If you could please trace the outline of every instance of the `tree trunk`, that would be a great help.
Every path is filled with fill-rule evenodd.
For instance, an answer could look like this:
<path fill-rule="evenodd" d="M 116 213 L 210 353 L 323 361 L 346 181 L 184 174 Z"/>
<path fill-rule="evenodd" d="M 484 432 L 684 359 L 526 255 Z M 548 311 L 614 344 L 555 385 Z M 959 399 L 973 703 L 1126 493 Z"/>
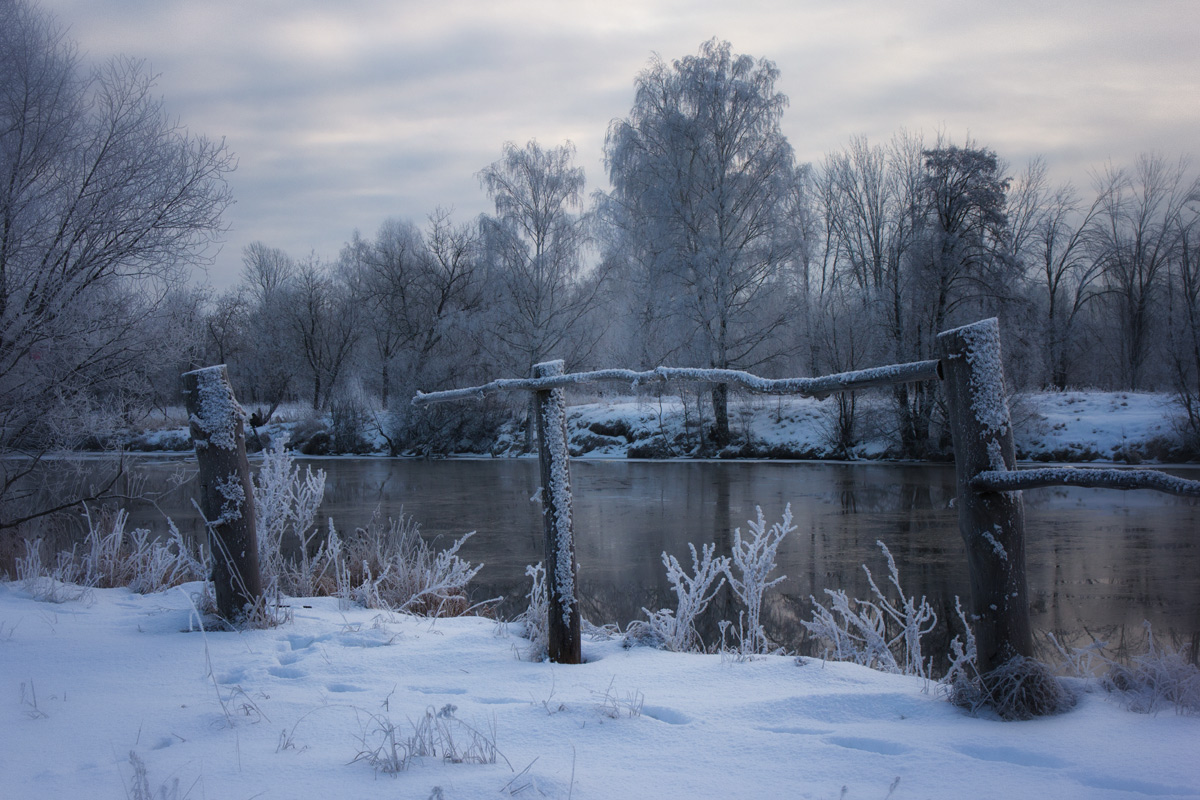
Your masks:
<path fill-rule="evenodd" d="M 728 444 L 731 438 L 730 433 L 728 411 L 728 384 L 720 383 L 713 386 L 711 394 L 714 412 L 714 423 L 712 431 L 712 439 L 717 448 L 722 448 Z"/>
<path fill-rule="evenodd" d="M 970 614 L 975 630 L 978 669 L 984 676 L 1015 656 L 1033 657 L 1026 582 L 1023 506 L 1020 492 L 976 492 L 970 483 L 980 472 L 1014 470 L 1015 461 L 1012 431 L 1003 380 L 998 321 L 993 318 L 939 334 L 938 338 L 945 378 L 944 382 L 956 465 L 958 520 L 966 548 L 971 592 Z"/>
<path fill-rule="evenodd" d="M 262 602 L 262 588 L 255 525 L 254 499 L 245 446 L 243 411 L 236 401 L 224 364 L 183 374 L 184 397 L 199 467 L 200 507 L 205 518 L 213 567 L 212 575 L 219 616 L 228 621 L 241 620 Z"/>
<path fill-rule="evenodd" d="M 543 516 L 548 610 L 548 653 L 551 661 L 568 664 L 581 664 L 581 621 L 576 589 L 577 582 L 566 427 L 565 391 L 561 388 L 535 392 Z M 564 362 L 560 360 L 537 364 L 534 368 L 535 379 L 564 374 Z"/>

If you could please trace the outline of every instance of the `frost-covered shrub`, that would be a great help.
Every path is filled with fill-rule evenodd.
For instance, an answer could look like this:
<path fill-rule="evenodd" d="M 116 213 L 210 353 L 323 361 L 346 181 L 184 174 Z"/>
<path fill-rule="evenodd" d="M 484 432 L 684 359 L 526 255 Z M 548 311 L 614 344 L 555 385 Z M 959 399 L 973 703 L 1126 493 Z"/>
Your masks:
<path fill-rule="evenodd" d="M 527 595 L 528 605 L 525 611 L 516 620 L 523 625 L 523 636 L 531 643 L 526 656 L 530 661 L 540 661 L 546 659 L 548 652 L 548 626 L 549 604 L 546 586 L 546 573 L 543 565 L 540 561 L 537 565 L 526 567 L 525 573 L 532 581 L 530 590 Z"/>
<path fill-rule="evenodd" d="M 1127 699 L 1129 708 L 1140 713 L 1155 713 L 1167 704 L 1173 704 L 1179 713 L 1200 714 L 1200 667 L 1188 661 L 1184 654 L 1170 647 L 1156 643 L 1149 623 L 1146 622 L 1147 648 L 1145 653 L 1133 657 L 1128 665 L 1111 661 L 1102 683 L 1106 689 L 1123 693 Z"/>
<path fill-rule="evenodd" d="M 1022 656 L 1015 656 L 983 676 L 971 668 L 950 686 L 950 701 L 974 714 L 987 711 L 1006 721 L 1031 719 L 1063 712 L 1074 706 L 1075 698 L 1062 685 L 1046 666 L 1034 659 Z"/>
<path fill-rule="evenodd" d="M 321 593 L 329 594 L 333 585 L 331 565 L 330 540 L 322 537 L 316 523 L 316 515 L 324 495 L 326 475 L 323 470 L 314 471 L 307 466 L 303 474 L 295 463 L 293 454 L 278 441 L 264 452 L 260 468 L 254 479 L 255 521 L 259 552 L 259 561 L 264 585 L 293 596 L 311 596 Z M 320 588 L 324 581 L 325 592 Z"/>
<path fill-rule="evenodd" d="M 413 407 L 407 403 L 398 403 L 389 413 L 383 425 L 383 431 L 391 454 L 416 453 L 423 455 L 438 455 L 454 453 L 485 453 L 495 446 L 505 424 L 513 421 L 512 409 L 500 398 L 489 396 L 478 402 L 469 404 L 449 403 Z"/>
<path fill-rule="evenodd" d="M 918 603 L 914 597 L 906 596 L 900 584 L 898 569 L 890 552 L 882 542 L 877 542 L 886 557 L 889 570 L 889 579 L 898 597 L 891 599 L 876 583 L 868 567 L 863 564 L 872 592 L 873 600 L 849 599 L 844 590 L 825 590 L 831 601 L 830 609 L 810 597 L 814 607 L 812 620 L 801 623 L 825 645 L 824 656 L 833 660 L 849 661 L 883 671 L 929 678 L 932 668 L 932 659 L 926 661 L 922 649 L 922 637 L 934 630 L 938 617 L 923 596 Z"/>
<path fill-rule="evenodd" d="M 698 619 L 722 585 L 728 572 L 729 558 L 724 556 L 714 558 L 715 544 L 704 545 L 699 556 L 693 544 L 689 543 L 694 572 L 689 576 L 674 556 L 662 553 L 662 561 L 667 570 L 667 577 L 677 598 L 676 610 L 666 609 L 651 611 L 643 608 L 654 636 L 669 650 L 684 652 L 703 651 L 703 645 L 695 625 Z"/>
<path fill-rule="evenodd" d="M 1166 705 L 1173 705 L 1180 714 L 1200 714 L 1200 669 L 1184 652 L 1155 640 L 1150 622 L 1143 622 L 1146 632 L 1145 651 L 1122 660 L 1108 654 L 1106 642 L 1099 642 L 1069 652 L 1050 636 L 1069 672 L 1075 676 L 1089 680 L 1098 673 L 1102 673 L 1101 684 L 1105 690 L 1121 694 L 1130 710 L 1141 713 L 1156 713 Z"/>
<path fill-rule="evenodd" d="M 739 625 L 739 652 L 743 655 L 765 654 L 773 649 L 761 624 L 762 601 L 766 590 L 784 580 L 786 575 L 768 581 L 769 574 L 776 568 L 776 556 L 779 545 L 788 533 L 796 529 L 792 522 L 790 503 L 785 508 L 781 522 L 774 523 L 768 530 L 761 507 L 756 507 L 757 520 L 748 522 L 748 538 L 742 537 L 740 528 L 736 529 L 732 560 L 733 570 L 727 568 L 726 575 L 735 594 L 747 608 L 745 626 Z"/>
<path fill-rule="evenodd" d="M 459 549 L 474 533 L 467 533 L 443 550 L 434 550 L 420 535 L 418 525 L 412 517 L 404 515 L 385 521 L 376 513 L 369 524 L 344 538 L 339 538 L 331 523 L 327 550 L 334 565 L 337 597 L 370 608 L 379 608 L 427 616 L 452 616 L 466 614 L 471 608 L 466 587 L 483 565 L 474 566 L 457 555 Z"/>

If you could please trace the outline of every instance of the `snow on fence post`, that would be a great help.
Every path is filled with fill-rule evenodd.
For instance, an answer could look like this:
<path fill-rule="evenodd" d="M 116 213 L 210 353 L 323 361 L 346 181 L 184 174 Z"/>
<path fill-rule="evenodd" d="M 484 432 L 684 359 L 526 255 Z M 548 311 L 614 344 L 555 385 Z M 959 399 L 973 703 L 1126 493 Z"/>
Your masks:
<path fill-rule="evenodd" d="M 548 653 L 550 661 L 568 664 L 582 664 L 580 613 L 576 595 L 577 567 L 575 556 L 566 427 L 566 406 L 564 389 L 560 387 L 535 391 L 544 532 L 547 591 L 549 604 L 548 617 Z M 562 376 L 564 372 L 564 361 L 556 360 L 534 365 L 534 379 Z"/>
<path fill-rule="evenodd" d="M 218 614 L 229 622 L 243 618 L 260 603 L 263 596 L 257 546 L 253 492 L 245 446 L 244 412 L 237 402 L 224 364 L 183 373 L 183 392 L 199 468 L 200 509 L 205 519 L 213 563 L 212 574 Z"/>
<path fill-rule="evenodd" d="M 977 644 L 977 664 L 981 675 L 985 675 L 1016 656 L 1033 657 L 1026 579 L 1023 504 L 1019 492 L 976 491 L 971 482 L 979 473 L 1014 470 L 1015 466 L 1013 435 L 1004 388 L 998 321 L 992 318 L 938 334 L 955 460 L 959 528 L 966 547 L 971 596 L 970 609 Z"/>

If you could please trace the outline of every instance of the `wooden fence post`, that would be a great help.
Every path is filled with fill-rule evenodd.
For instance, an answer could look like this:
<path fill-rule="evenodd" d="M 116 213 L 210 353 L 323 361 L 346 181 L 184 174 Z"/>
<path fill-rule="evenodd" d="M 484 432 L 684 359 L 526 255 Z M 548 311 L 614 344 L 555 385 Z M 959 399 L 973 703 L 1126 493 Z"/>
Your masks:
<path fill-rule="evenodd" d="M 550 661 L 568 664 L 582 664 L 581 648 L 580 613 L 576 596 L 577 568 L 574 548 L 564 388 L 535 391 L 544 531 L 548 612 L 548 653 Z M 534 379 L 564 375 L 564 361 L 558 360 L 534 365 Z"/>
<path fill-rule="evenodd" d="M 254 499 L 245 446 L 243 412 L 236 400 L 224 365 L 218 365 L 183 374 L 185 403 L 199 467 L 200 507 L 206 521 L 213 564 L 212 576 L 219 615 L 229 621 L 241 619 L 262 601 L 262 588 L 255 525 Z"/>
<path fill-rule="evenodd" d="M 938 336 L 956 467 L 959 530 L 966 547 L 971 592 L 970 613 L 975 631 L 978 669 L 983 676 L 1016 656 L 1033 657 L 1033 647 L 1028 605 L 1025 557 L 1023 505 L 1019 492 L 975 491 L 970 482 L 981 472 L 1014 470 L 1015 460 L 1012 430 L 1004 387 L 998 321 L 993 318 L 942 333 Z"/>

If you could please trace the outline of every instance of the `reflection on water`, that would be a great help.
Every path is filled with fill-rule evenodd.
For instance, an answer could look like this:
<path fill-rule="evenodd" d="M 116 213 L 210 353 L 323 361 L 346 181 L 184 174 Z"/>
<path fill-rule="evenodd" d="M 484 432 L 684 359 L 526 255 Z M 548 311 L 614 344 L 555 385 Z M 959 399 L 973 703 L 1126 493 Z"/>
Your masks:
<path fill-rule="evenodd" d="M 731 553 L 734 527 L 744 529 L 760 504 L 769 523 L 777 519 L 790 501 L 797 530 L 779 546 L 779 571 L 788 576 L 770 596 L 765 616 L 769 634 L 792 648 L 803 648 L 800 620 L 810 618 L 810 594 L 824 601 L 824 588 L 843 588 L 853 597 L 867 598 L 870 590 L 862 565 L 866 564 L 882 587 L 888 572 L 877 542 L 884 542 L 895 558 L 906 590 L 929 599 L 944 622 L 953 616 L 954 595 L 966 596 L 968 586 L 963 548 L 956 526 L 953 467 L 936 465 L 852 464 L 762 462 L 640 462 L 583 460 L 571 463 L 583 615 L 597 624 L 643 618 L 642 608 L 674 606 L 660 557 L 665 550 L 686 563 L 688 543 L 716 542 L 718 553 Z M 1025 492 L 1030 594 L 1034 628 L 1075 645 L 1139 634 L 1144 619 L 1152 622 L 1156 634 L 1190 642 L 1200 628 L 1200 544 L 1196 501 L 1150 492 L 1122 492 L 1062 488 Z M 528 588 L 524 568 L 544 559 L 540 507 L 532 501 L 539 481 L 535 459 L 412 461 L 371 458 L 302 461 L 329 473 L 323 514 L 345 529 L 365 524 L 377 507 L 383 515 L 413 514 L 428 539 L 478 532 L 460 551 L 468 560 L 487 564 L 477 577 L 476 598 L 504 595 L 503 614 L 519 611 Z M 184 527 L 198 532 L 198 520 L 185 491 L 162 498 L 158 505 Z M 169 469 L 162 461 L 147 466 L 151 482 Z M 727 592 L 716 601 L 724 614 L 736 616 Z M 159 514 L 142 508 L 133 521 L 143 525 Z"/>

